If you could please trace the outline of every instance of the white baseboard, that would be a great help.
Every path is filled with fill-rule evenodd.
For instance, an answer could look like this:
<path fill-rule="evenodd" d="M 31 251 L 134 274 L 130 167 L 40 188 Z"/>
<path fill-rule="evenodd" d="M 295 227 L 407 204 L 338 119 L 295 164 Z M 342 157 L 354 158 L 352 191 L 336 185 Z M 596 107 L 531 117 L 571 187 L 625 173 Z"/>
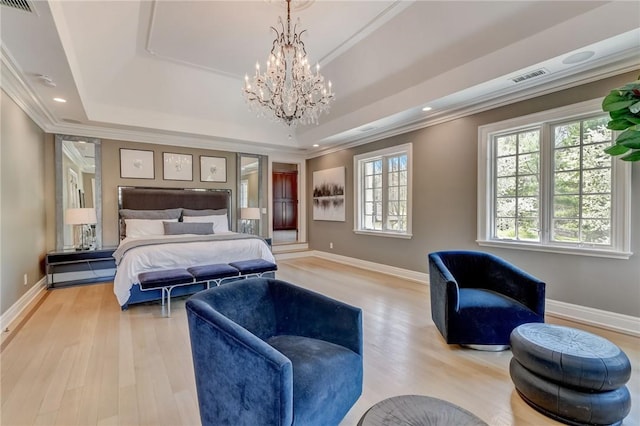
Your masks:
<path fill-rule="evenodd" d="M 640 337 L 640 318 L 559 301 L 547 299 L 545 309 L 547 315 L 553 316 L 596 327 L 634 336 Z M 365 269 L 400 277 L 428 285 L 430 279 L 428 274 L 349 257 L 316 250 L 299 253 L 295 257 L 314 256 Z"/>
<path fill-rule="evenodd" d="M 428 278 L 428 274 L 391 266 L 340 255 L 321 251 L 310 251 L 309 253 L 314 256 L 357 267 L 407 279 L 423 284 L 427 285 L 429 281 Z"/>
<path fill-rule="evenodd" d="M 47 286 L 47 277 L 45 276 L 34 285 L 15 303 L 0 316 L 0 330 L 5 330 L 24 310 L 39 294 L 40 292 L 45 290 Z"/>
<path fill-rule="evenodd" d="M 613 312 L 605 311 L 589 307 L 548 299 L 546 302 L 546 312 L 548 315 L 573 321 L 634 336 L 640 337 L 640 318 Z"/>

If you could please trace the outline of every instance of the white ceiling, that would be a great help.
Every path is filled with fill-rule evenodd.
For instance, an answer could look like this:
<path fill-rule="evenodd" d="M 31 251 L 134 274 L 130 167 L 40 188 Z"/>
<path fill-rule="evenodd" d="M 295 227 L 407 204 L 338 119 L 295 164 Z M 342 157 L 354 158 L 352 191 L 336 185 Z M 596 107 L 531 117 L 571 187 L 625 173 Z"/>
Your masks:
<path fill-rule="evenodd" d="M 317 0 L 292 13 L 292 20 L 301 19 L 301 28 L 309 30 L 304 39 L 311 61 L 319 61 L 323 75 L 332 81 L 337 96 L 328 115 L 320 116 L 320 124 L 290 128 L 253 115 L 245 104 L 241 92 L 244 74 L 253 70 L 258 59 L 263 65 L 274 37 L 270 29 L 286 12 L 279 0 L 247 1 L 32 1 L 33 14 L 2 6 L 0 10 L 2 86 L 47 132 L 241 151 L 286 153 L 310 156 L 438 122 L 476 110 L 530 97 L 539 93 L 638 68 L 640 63 L 640 1 L 551 1 L 341 1 Z M 510 78 L 542 68 L 548 72 L 543 76 L 516 84 Z M 594 52 L 588 60 L 572 64 L 564 63 L 569 56 L 586 50 Z M 56 87 L 46 86 L 38 75 L 48 75 Z M 62 105 L 51 100 L 57 96 L 68 100 Z M 434 109 L 426 113 L 421 109 L 428 104 Z"/>

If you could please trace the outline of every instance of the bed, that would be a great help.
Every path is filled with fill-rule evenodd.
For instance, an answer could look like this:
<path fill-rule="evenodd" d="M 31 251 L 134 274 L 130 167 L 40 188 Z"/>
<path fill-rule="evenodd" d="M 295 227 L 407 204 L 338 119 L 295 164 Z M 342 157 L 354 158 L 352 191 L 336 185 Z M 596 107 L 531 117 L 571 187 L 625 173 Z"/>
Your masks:
<path fill-rule="evenodd" d="M 138 281 L 138 275 L 143 272 L 255 259 L 262 259 L 275 263 L 270 247 L 265 240 L 259 237 L 230 231 L 233 216 L 230 190 L 146 188 L 119 186 L 118 190 L 120 243 L 114 254 L 117 266 L 114 281 L 114 292 L 123 311 L 133 304 L 161 300 L 161 289 L 142 291 Z M 207 287 L 205 283 L 177 287 L 173 292 L 174 296 L 192 294 Z"/>

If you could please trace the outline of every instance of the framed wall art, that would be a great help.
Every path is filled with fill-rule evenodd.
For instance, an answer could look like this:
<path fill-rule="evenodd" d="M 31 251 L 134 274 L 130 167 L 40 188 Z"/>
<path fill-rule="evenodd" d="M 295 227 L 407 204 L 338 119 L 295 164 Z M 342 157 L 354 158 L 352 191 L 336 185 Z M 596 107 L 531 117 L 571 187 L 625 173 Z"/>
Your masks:
<path fill-rule="evenodd" d="M 171 180 L 192 181 L 193 179 L 192 154 L 185 154 L 169 153 L 165 152 L 163 155 L 163 180 Z"/>
<path fill-rule="evenodd" d="M 120 148 L 120 178 L 127 178 L 150 179 L 155 179 L 154 162 L 154 151 L 138 150 Z"/>
<path fill-rule="evenodd" d="M 313 172 L 313 220 L 338 221 L 345 221 L 345 167 L 337 167 L 330 169 L 322 170 Z"/>
<path fill-rule="evenodd" d="M 200 156 L 200 182 L 227 182 L 226 171 L 226 157 L 218 157 Z"/>

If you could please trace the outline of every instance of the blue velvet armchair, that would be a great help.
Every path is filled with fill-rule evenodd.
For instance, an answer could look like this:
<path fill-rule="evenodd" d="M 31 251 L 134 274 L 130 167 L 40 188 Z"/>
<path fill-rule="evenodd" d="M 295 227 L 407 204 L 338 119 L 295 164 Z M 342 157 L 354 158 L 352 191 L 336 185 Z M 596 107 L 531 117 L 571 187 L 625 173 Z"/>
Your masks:
<path fill-rule="evenodd" d="M 362 315 L 359 309 L 280 280 L 265 278 L 252 278 L 230 283 L 198 293 L 188 299 L 186 305 L 200 414 L 203 425 L 263 426 L 274 425 L 311 425 L 325 426 L 336 425 L 340 422 L 362 393 L 363 368 L 362 353 Z"/>
<path fill-rule="evenodd" d="M 442 251 L 429 254 L 431 313 L 434 322 L 447 343 L 465 345 L 480 349 L 505 349 L 508 345 L 511 331 L 519 325 L 532 322 L 544 322 L 545 296 L 545 283 L 498 257 L 488 253 L 469 251 Z"/>

